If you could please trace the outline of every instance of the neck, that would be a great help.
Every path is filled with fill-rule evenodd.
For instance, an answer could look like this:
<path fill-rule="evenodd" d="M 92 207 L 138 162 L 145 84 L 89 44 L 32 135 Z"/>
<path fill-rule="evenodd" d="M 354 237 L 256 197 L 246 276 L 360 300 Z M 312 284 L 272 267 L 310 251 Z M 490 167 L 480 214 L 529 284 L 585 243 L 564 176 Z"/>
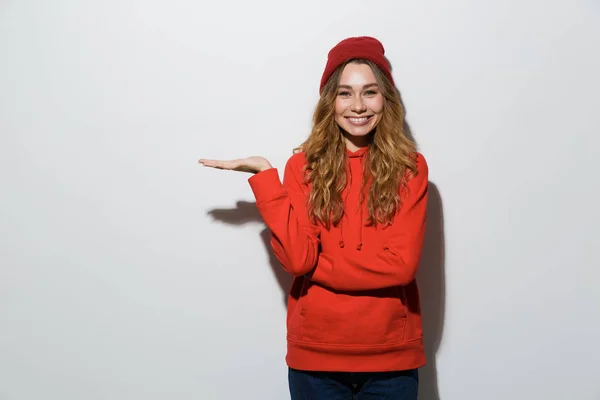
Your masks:
<path fill-rule="evenodd" d="M 345 132 L 343 132 L 344 138 L 346 145 L 346 147 L 349 151 L 354 152 L 364 147 L 367 147 L 371 141 L 371 134 L 364 136 L 352 136 Z"/>

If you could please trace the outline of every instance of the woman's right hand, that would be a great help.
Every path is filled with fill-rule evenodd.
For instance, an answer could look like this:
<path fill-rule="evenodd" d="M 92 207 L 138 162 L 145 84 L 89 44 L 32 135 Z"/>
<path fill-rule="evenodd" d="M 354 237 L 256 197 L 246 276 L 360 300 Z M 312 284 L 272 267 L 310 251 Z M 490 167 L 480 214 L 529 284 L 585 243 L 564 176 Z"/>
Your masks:
<path fill-rule="evenodd" d="M 229 170 L 252 173 L 257 173 L 273 167 L 266 158 L 258 156 L 252 156 L 244 159 L 226 160 L 221 160 L 201 159 L 197 161 L 204 166 L 218 169 Z"/>

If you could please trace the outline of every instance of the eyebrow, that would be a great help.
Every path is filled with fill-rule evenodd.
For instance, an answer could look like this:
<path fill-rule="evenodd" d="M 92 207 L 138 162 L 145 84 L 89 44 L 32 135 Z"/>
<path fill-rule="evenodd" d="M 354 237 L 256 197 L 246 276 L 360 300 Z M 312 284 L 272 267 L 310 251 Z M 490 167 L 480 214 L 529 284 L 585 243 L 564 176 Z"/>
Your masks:
<path fill-rule="evenodd" d="M 363 88 L 364 89 L 375 86 L 379 86 L 378 85 L 377 83 L 371 83 L 364 85 Z M 348 85 L 339 85 L 339 88 L 352 89 L 352 86 Z"/>

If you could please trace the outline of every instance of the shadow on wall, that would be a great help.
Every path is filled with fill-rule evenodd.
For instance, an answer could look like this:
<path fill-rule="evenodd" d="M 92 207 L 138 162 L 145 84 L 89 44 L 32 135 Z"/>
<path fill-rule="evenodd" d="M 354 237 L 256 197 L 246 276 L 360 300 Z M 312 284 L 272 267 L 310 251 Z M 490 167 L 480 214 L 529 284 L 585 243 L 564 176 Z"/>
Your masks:
<path fill-rule="evenodd" d="M 254 202 L 238 201 L 235 208 L 231 209 L 215 209 L 208 212 L 209 216 L 218 221 L 234 225 L 241 225 L 250 222 L 259 222 L 264 224 L 263 220 Z M 271 234 L 268 228 L 261 230 L 261 237 L 266 251 L 269 257 L 269 264 L 275 276 L 282 291 L 283 302 L 287 309 L 288 296 L 293 282 L 293 276 L 284 271 L 279 262 L 276 258 L 271 248 L 270 243 Z"/>
<path fill-rule="evenodd" d="M 445 242 L 442 200 L 439 192 L 435 184 L 429 181 L 428 194 L 427 226 L 422 257 L 417 278 L 420 296 L 425 347 L 428 364 L 419 371 L 419 400 L 440 400 L 439 396 L 437 374 L 436 357 L 442 338 L 444 324 L 445 304 Z"/>
<path fill-rule="evenodd" d="M 442 202 L 440 194 L 435 184 L 429 181 L 429 193 L 427 217 L 427 228 L 422 257 L 417 278 L 420 294 L 424 336 L 427 359 L 427 365 L 420 370 L 419 400 L 439 400 L 437 377 L 436 355 L 440 345 L 443 333 L 445 306 L 445 243 Z M 230 209 L 217 209 L 209 211 L 209 215 L 214 219 L 228 224 L 239 225 L 250 222 L 263 222 L 254 202 L 237 201 L 236 208 Z M 287 300 L 293 281 L 293 277 L 284 271 L 272 250 L 270 244 L 270 232 L 266 227 L 260 234 L 269 257 L 269 263 L 282 291 L 283 302 L 287 307 Z"/>

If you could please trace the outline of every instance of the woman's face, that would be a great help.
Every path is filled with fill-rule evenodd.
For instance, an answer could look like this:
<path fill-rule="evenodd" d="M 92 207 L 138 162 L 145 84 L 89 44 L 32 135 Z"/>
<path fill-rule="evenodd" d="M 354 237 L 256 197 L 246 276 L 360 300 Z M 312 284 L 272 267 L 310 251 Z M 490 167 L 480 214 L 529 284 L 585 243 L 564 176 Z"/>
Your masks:
<path fill-rule="evenodd" d="M 368 143 L 368 134 L 376 127 L 382 116 L 384 99 L 378 86 L 374 73 L 368 65 L 364 64 L 350 63 L 344 67 L 340 80 L 335 105 L 335 119 L 337 123 L 345 133 L 347 146 L 351 151 Z"/>

